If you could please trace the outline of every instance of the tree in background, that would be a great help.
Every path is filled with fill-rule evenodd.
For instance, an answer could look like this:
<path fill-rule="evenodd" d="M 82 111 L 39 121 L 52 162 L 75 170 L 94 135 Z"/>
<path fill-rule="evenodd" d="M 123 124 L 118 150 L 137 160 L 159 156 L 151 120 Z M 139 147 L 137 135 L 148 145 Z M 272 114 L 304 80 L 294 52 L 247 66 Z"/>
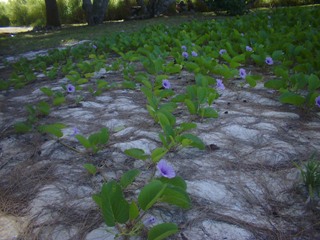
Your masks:
<path fill-rule="evenodd" d="M 86 16 L 87 23 L 91 26 L 96 25 L 103 23 L 104 19 L 107 9 L 109 2 L 109 0 L 94 0 L 92 5 L 92 3 L 91 0 L 83 0 L 83 4 L 82 7 L 85 12 Z"/>
<path fill-rule="evenodd" d="M 56 0 L 45 0 L 46 10 L 46 26 L 49 27 L 60 27 L 61 25 L 59 17 L 59 13 L 57 4 Z"/>

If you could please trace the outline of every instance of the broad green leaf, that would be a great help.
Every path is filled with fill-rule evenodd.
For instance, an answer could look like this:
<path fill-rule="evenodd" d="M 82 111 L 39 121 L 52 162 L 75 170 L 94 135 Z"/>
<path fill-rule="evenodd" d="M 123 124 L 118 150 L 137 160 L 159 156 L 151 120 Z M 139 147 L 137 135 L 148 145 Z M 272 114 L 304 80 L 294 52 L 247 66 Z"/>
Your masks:
<path fill-rule="evenodd" d="M 75 137 L 80 143 L 81 144 L 87 149 L 89 149 L 91 146 L 91 144 L 88 139 L 83 136 L 78 134 L 78 135 L 75 136 Z"/>
<path fill-rule="evenodd" d="M 165 189 L 161 198 L 160 199 L 161 202 L 165 202 L 170 204 L 175 205 L 184 209 L 186 209 L 190 208 L 191 204 L 191 202 L 190 198 L 185 190 L 179 187 L 178 187 L 171 185 L 167 185 L 166 189 Z"/>
<path fill-rule="evenodd" d="M 53 135 L 59 138 L 63 136 L 63 134 L 61 130 L 61 129 L 65 128 L 65 126 L 64 124 L 56 123 L 55 124 L 43 125 L 39 126 L 38 128 L 40 132 L 44 133 L 48 133 Z"/>
<path fill-rule="evenodd" d="M 316 74 L 311 74 L 308 78 L 308 90 L 311 92 L 317 90 L 320 86 L 320 81 L 318 77 L 319 76 L 314 75 Z"/>
<path fill-rule="evenodd" d="M 136 159 L 145 160 L 149 157 L 149 156 L 145 154 L 144 150 L 136 148 L 130 148 L 132 149 L 127 149 L 123 152 L 127 155 Z"/>
<path fill-rule="evenodd" d="M 37 104 L 37 108 L 40 113 L 44 115 L 48 115 L 50 112 L 50 105 L 47 103 L 43 101 L 42 101 Z"/>
<path fill-rule="evenodd" d="M 179 128 L 179 133 L 193 129 L 197 127 L 198 126 L 194 123 L 189 123 L 183 122 L 185 123 L 181 123 L 179 127 L 180 129 Z"/>
<path fill-rule="evenodd" d="M 14 124 L 14 128 L 17 133 L 24 133 L 29 132 L 32 128 L 33 127 L 29 124 L 24 122 L 18 122 Z"/>
<path fill-rule="evenodd" d="M 65 101 L 65 97 L 61 96 L 59 97 L 55 97 L 53 100 L 53 105 L 56 106 L 63 104 Z"/>
<path fill-rule="evenodd" d="M 198 102 L 200 104 L 204 104 L 206 101 L 208 92 L 207 88 L 203 87 L 198 86 L 200 87 L 197 88 L 197 92 Z"/>
<path fill-rule="evenodd" d="M 156 163 L 157 162 L 169 151 L 165 148 L 157 148 L 153 150 L 151 154 L 151 158 L 152 162 Z"/>
<path fill-rule="evenodd" d="M 122 82 L 122 87 L 128 89 L 135 89 L 136 87 L 136 83 L 131 81 L 126 81 Z"/>
<path fill-rule="evenodd" d="M 182 177 L 178 176 L 177 176 L 173 178 L 169 178 L 163 177 L 159 178 L 160 181 L 164 183 L 167 183 L 168 185 L 172 185 L 176 187 L 183 189 L 181 190 L 185 190 L 187 189 L 187 185 L 185 181 Z"/>
<path fill-rule="evenodd" d="M 194 105 L 196 104 L 189 99 L 185 99 L 184 102 L 188 109 L 190 113 L 190 114 L 194 115 L 197 114 L 197 106 Z"/>
<path fill-rule="evenodd" d="M 256 81 L 251 75 L 247 75 L 245 78 L 245 79 L 247 82 L 251 87 L 255 87 L 256 85 Z"/>
<path fill-rule="evenodd" d="M 174 234 L 178 232 L 178 228 L 176 224 L 170 223 L 163 223 L 158 225 L 157 225 L 150 229 L 148 233 L 148 240 L 161 240 L 166 238 L 169 236 Z"/>
<path fill-rule="evenodd" d="M 205 107 L 207 108 L 203 108 L 202 117 L 209 118 L 217 118 L 218 116 L 218 112 L 211 107 Z"/>
<path fill-rule="evenodd" d="M 265 81 L 264 87 L 271 89 L 273 89 L 278 90 L 282 88 L 286 88 L 286 85 L 285 80 L 277 79 L 273 79 L 271 80 L 270 80 L 266 82 Z"/>
<path fill-rule="evenodd" d="M 167 73 L 171 74 L 180 73 L 182 66 L 178 64 L 173 64 L 175 65 L 171 65 L 165 66 L 164 71 Z"/>
<path fill-rule="evenodd" d="M 153 181 L 146 185 L 142 188 L 140 193 L 138 197 L 138 202 L 140 207 L 145 211 L 152 207 L 158 200 L 161 196 L 167 185 L 158 180 L 153 180 Z"/>
<path fill-rule="evenodd" d="M 92 164 L 84 164 L 83 166 L 90 174 L 95 175 L 97 172 L 97 168 Z"/>
<path fill-rule="evenodd" d="M 180 136 L 182 137 L 182 139 L 184 138 L 192 141 L 192 144 L 191 142 L 190 146 L 198 148 L 202 150 L 205 149 L 205 145 L 201 139 L 196 136 L 192 134 L 184 134 Z"/>
<path fill-rule="evenodd" d="M 41 91 L 49 97 L 53 96 L 54 92 L 49 88 L 45 87 L 40 88 Z"/>
<path fill-rule="evenodd" d="M 136 219 L 139 215 L 139 210 L 137 204 L 133 201 L 132 201 L 129 207 L 129 219 L 132 220 Z"/>
<path fill-rule="evenodd" d="M 296 106 L 300 106 L 305 102 L 305 98 L 302 96 L 298 94 L 290 92 L 286 92 L 282 94 L 281 94 L 280 98 L 280 102 L 285 103 L 292 104 Z"/>
<path fill-rule="evenodd" d="M 141 172 L 141 171 L 137 169 L 134 169 L 130 170 L 123 174 L 120 180 L 120 184 L 122 188 L 125 188 L 132 183 L 135 179 Z"/>

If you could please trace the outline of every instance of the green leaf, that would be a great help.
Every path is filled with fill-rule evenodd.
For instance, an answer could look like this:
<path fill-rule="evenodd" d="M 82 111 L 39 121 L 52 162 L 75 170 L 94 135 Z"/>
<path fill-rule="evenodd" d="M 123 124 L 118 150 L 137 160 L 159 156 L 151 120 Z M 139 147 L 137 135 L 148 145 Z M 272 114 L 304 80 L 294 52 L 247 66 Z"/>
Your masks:
<path fill-rule="evenodd" d="M 285 103 L 291 104 L 296 106 L 300 106 L 305 102 L 305 98 L 302 96 L 298 94 L 290 92 L 286 92 L 282 94 L 281 94 L 280 98 L 280 102 Z"/>
<path fill-rule="evenodd" d="M 250 75 L 247 75 L 245 78 L 245 79 L 247 82 L 251 87 L 255 87 L 256 86 L 256 82 L 255 78 Z"/>
<path fill-rule="evenodd" d="M 28 132 L 32 129 L 32 125 L 29 124 L 24 122 L 18 122 L 14 124 L 14 128 L 17 133 L 24 133 Z"/>
<path fill-rule="evenodd" d="M 319 76 L 314 75 L 316 74 L 311 74 L 308 78 L 308 89 L 311 93 L 312 92 L 316 90 L 320 87 L 320 81 L 318 77 Z"/>
<path fill-rule="evenodd" d="M 189 99 L 185 99 L 184 102 L 188 109 L 190 113 L 190 114 L 194 115 L 197 114 L 197 106 L 194 105 L 196 104 Z"/>
<path fill-rule="evenodd" d="M 148 240 L 161 240 L 166 238 L 169 236 L 174 234 L 178 232 L 178 228 L 176 224 L 170 223 L 163 223 L 158 225 L 157 225 L 150 229 L 148 233 Z"/>
<path fill-rule="evenodd" d="M 53 96 L 54 92 L 49 88 L 45 87 L 43 87 L 39 89 L 43 92 L 43 93 L 49 97 Z"/>
<path fill-rule="evenodd" d="M 50 111 L 50 105 L 47 103 L 43 101 L 39 102 L 37 105 L 37 109 L 41 114 L 45 115 L 49 115 Z"/>
<path fill-rule="evenodd" d="M 151 154 L 151 158 L 152 162 L 156 163 L 169 151 L 165 148 L 157 148 L 153 150 Z"/>
<path fill-rule="evenodd" d="M 125 199 L 123 195 L 122 190 L 119 184 L 116 181 L 112 180 L 111 181 L 103 185 L 100 194 L 93 195 L 93 199 L 101 209 L 103 217 L 107 226 L 115 226 L 115 222 L 121 223 L 125 223 L 129 218 L 129 204 Z"/>
<path fill-rule="evenodd" d="M 203 87 L 199 87 L 201 86 L 197 87 L 197 91 L 198 103 L 200 104 L 204 104 L 206 101 L 208 92 L 207 88 Z"/>
<path fill-rule="evenodd" d="M 129 219 L 132 220 L 136 219 L 139 215 L 139 210 L 137 204 L 133 201 L 132 201 L 129 207 Z"/>
<path fill-rule="evenodd" d="M 128 89 L 132 89 L 132 90 L 136 88 L 136 86 L 135 82 L 129 81 L 126 81 L 122 82 L 122 87 Z"/>
<path fill-rule="evenodd" d="M 194 123 L 189 123 L 183 122 L 185 123 L 181 123 L 179 127 L 180 129 L 179 128 L 179 133 L 184 132 L 195 128 L 198 126 Z"/>
<path fill-rule="evenodd" d="M 63 134 L 61 130 L 61 129 L 65 128 L 65 125 L 60 123 L 54 123 L 56 124 L 43 125 L 39 126 L 38 129 L 40 132 L 44 133 L 48 133 L 53 135 L 59 138 L 63 136 Z"/>
<path fill-rule="evenodd" d="M 83 166 L 90 174 L 95 175 L 97 172 L 97 168 L 92 164 L 84 164 Z"/>
<path fill-rule="evenodd" d="M 216 111 L 211 107 L 205 107 L 207 108 L 203 108 L 202 117 L 209 118 L 217 118 L 218 116 L 218 112 Z"/>
<path fill-rule="evenodd" d="M 205 149 L 205 145 L 201 139 L 196 136 L 192 134 L 184 134 L 180 136 L 183 138 L 181 139 L 186 139 L 191 140 L 190 146 L 195 147 L 201 150 Z"/>
<path fill-rule="evenodd" d="M 266 82 L 265 81 L 264 87 L 271 89 L 273 89 L 278 90 L 282 88 L 286 88 L 286 85 L 285 80 L 277 79 L 273 79 L 271 80 L 270 80 Z"/>
<path fill-rule="evenodd" d="M 169 184 L 182 189 L 182 190 L 186 190 L 187 189 L 187 185 L 185 181 L 182 177 L 178 176 L 177 176 L 173 178 L 169 178 L 163 177 L 159 178 L 159 179 L 161 182 Z"/>
<path fill-rule="evenodd" d="M 175 205 L 184 209 L 186 209 L 190 208 L 191 204 L 191 202 L 190 198 L 186 192 L 186 191 L 179 187 L 177 187 L 172 185 L 168 185 L 165 189 L 161 198 L 160 199 L 161 202 L 165 202 L 170 204 Z"/>
<path fill-rule="evenodd" d="M 122 188 L 125 188 L 132 183 L 135 179 L 141 172 L 141 171 L 137 169 L 134 169 L 130 170 L 123 174 L 120 180 L 120 184 Z"/>
<path fill-rule="evenodd" d="M 63 104 L 65 101 L 65 97 L 61 96 L 59 97 L 55 97 L 53 100 L 53 105 L 56 106 Z"/>
<path fill-rule="evenodd" d="M 152 207 L 158 200 L 161 196 L 167 185 L 158 180 L 153 180 L 153 181 L 146 185 L 142 188 L 140 193 L 138 197 L 138 202 L 140 207 L 145 211 Z"/>
<path fill-rule="evenodd" d="M 89 149 L 91 146 L 91 144 L 88 139 L 81 135 L 76 135 L 75 137 L 80 143 L 81 144 L 87 149 Z"/>
<path fill-rule="evenodd" d="M 149 157 L 149 156 L 145 154 L 144 150 L 136 148 L 130 148 L 132 149 L 127 149 L 123 152 L 127 155 L 136 159 L 145 160 Z"/>

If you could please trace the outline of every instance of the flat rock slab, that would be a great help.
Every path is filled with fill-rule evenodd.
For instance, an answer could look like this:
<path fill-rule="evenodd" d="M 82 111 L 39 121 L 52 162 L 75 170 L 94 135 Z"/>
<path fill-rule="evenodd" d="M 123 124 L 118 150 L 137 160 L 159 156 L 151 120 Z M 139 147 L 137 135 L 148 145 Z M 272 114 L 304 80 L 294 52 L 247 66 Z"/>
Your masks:
<path fill-rule="evenodd" d="M 177 114 L 177 121 L 194 121 L 198 127 L 192 132 L 203 140 L 207 146 L 206 150 L 187 148 L 168 153 L 165 157 L 174 167 L 177 173 L 186 180 L 193 207 L 186 211 L 159 207 L 152 210 L 159 222 L 170 221 L 176 222 L 181 230 L 174 239 L 192 240 L 215 239 L 241 240 L 258 239 L 285 239 L 278 236 L 285 236 L 289 239 L 320 239 L 319 230 L 315 229 L 316 214 L 306 208 L 307 193 L 302 189 L 299 172 L 293 163 L 308 159 L 313 152 L 320 151 L 320 125 L 319 116 L 313 112 L 306 116 L 294 107 L 280 104 L 276 99 L 276 94 L 260 87 L 254 88 L 242 87 L 243 83 L 237 80 L 226 85 L 226 90 L 221 92 L 221 97 L 212 105 L 221 115 L 216 119 L 199 119 L 189 115 L 185 108 Z M 57 83 L 43 79 L 20 90 L 12 90 L 1 93 L 1 100 L 6 102 L 1 106 L 0 123 L 0 171 L 1 201 L 7 200 L 9 206 L 5 212 L 0 212 L 0 239 L 13 240 L 22 235 L 27 239 L 84 239 L 88 240 L 101 239 L 113 239 L 113 235 L 107 231 L 97 207 L 91 199 L 92 194 L 98 192 L 103 182 L 113 179 L 117 179 L 126 171 L 134 167 L 143 168 L 145 163 L 126 156 L 123 152 L 130 148 L 141 148 L 147 153 L 162 145 L 157 135 L 161 130 L 145 110 L 146 100 L 139 90 L 127 90 L 111 89 L 95 97 L 86 92 L 77 93 L 85 96 L 78 106 L 63 105 L 55 108 L 46 118 L 40 120 L 41 124 L 57 122 L 62 122 L 68 126 L 63 131 L 64 135 L 59 142 L 54 138 L 34 132 L 21 135 L 15 134 L 12 128 L 13 123 L 25 119 L 27 115 L 24 106 L 28 104 L 35 104 L 41 99 L 47 98 L 38 91 L 41 86 L 58 87 Z M 87 136 L 106 126 L 110 131 L 110 143 L 94 156 L 82 154 L 83 149 L 73 135 L 73 129 L 77 128 L 81 134 Z M 180 78 L 169 79 L 173 88 L 182 91 L 186 84 L 186 79 L 193 77 L 182 72 Z M 98 167 L 98 175 L 90 176 L 83 167 L 83 163 L 91 163 Z M 20 214 L 10 209 L 17 205 L 26 210 Z M 147 179 L 151 172 L 145 169 L 140 180 Z M 98 75 L 103 75 L 107 80 L 110 73 L 101 70 Z M 121 78 L 121 72 L 113 72 L 111 76 Z M 68 102 L 76 97 L 68 94 Z M 20 198 L 26 199 L 20 204 Z"/>

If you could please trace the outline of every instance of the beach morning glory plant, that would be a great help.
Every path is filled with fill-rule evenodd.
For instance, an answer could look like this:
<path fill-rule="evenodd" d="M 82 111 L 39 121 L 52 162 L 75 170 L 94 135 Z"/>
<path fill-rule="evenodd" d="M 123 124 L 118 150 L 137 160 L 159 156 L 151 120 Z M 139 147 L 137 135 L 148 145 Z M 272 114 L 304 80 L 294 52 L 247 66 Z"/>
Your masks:
<path fill-rule="evenodd" d="M 75 92 L 75 88 L 72 84 L 68 84 L 66 88 L 68 93 L 72 93 Z"/>
<path fill-rule="evenodd" d="M 225 88 L 225 87 L 221 79 L 216 79 L 216 88 L 222 90 L 226 89 Z"/>
<path fill-rule="evenodd" d="M 320 96 L 318 96 L 315 100 L 317 106 L 320 107 Z"/>
<path fill-rule="evenodd" d="M 187 52 L 183 52 L 182 55 L 185 59 L 187 59 L 189 55 L 188 54 Z"/>
<path fill-rule="evenodd" d="M 228 52 L 224 49 L 221 49 L 219 52 L 220 55 L 222 55 Z"/>
<path fill-rule="evenodd" d="M 245 79 L 247 74 L 245 69 L 241 68 L 239 70 L 239 76 L 243 79 Z"/>
<path fill-rule="evenodd" d="M 193 51 L 192 50 L 191 54 L 193 57 L 197 57 L 198 56 L 197 52 Z"/>

